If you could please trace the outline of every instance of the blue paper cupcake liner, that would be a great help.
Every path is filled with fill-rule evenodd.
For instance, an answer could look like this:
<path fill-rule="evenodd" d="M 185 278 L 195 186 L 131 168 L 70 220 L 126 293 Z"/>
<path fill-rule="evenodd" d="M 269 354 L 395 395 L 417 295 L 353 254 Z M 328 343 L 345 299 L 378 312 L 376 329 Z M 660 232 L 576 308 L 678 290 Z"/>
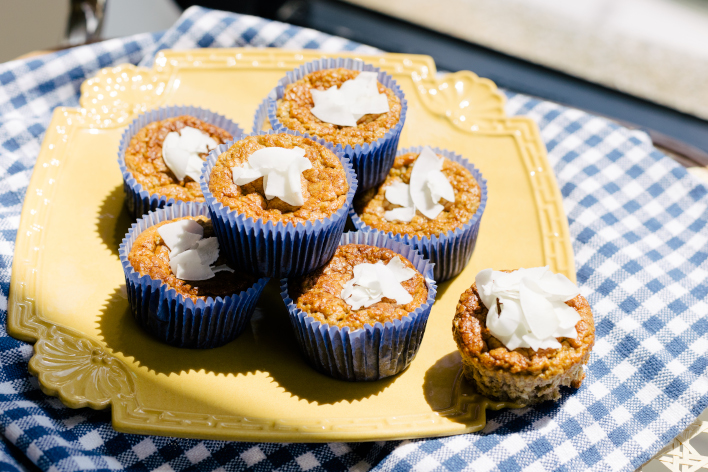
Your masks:
<path fill-rule="evenodd" d="M 436 148 L 432 148 L 434 152 L 460 164 L 470 171 L 479 184 L 481 192 L 480 204 L 476 212 L 468 222 L 460 228 L 450 230 L 443 234 L 423 237 L 400 234 L 390 232 L 386 233 L 392 239 L 410 244 L 421 251 L 422 255 L 435 264 L 434 275 L 436 282 L 440 283 L 457 275 L 465 268 L 469 261 L 476 245 L 481 219 L 487 203 L 487 183 L 478 169 L 463 157 L 451 151 Z M 366 225 L 352 207 L 350 211 L 350 217 L 357 230 L 366 232 L 385 233 L 381 230 Z M 424 146 L 417 146 L 399 150 L 397 155 L 413 152 L 420 153 Z"/>
<path fill-rule="evenodd" d="M 149 193 L 135 179 L 132 174 L 127 168 L 125 161 L 125 153 L 133 136 L 142 128 L 153 122 L 183 115 L 189 115 L 227 131 L 236 139 L 244 133 L 243 129 L 236 123 L 221 115 L 202 108 L 190 106 L 170 106 L 159 108 L 139 115 L 124 131 L 120 142 L 118 154 L 118 163 L 123 177 L 127 208 L 133 218 L 138 218 L 146 213 L 175 203 L 176 199 Z"/>
<path fill-rule="evenodd" d="M 400 320 L 388 321 L 384 324 L 378 322 L 373 326 L 366 324 L 364 328 L 352 330 L 348 327 L 341 328 L 321 323 L 297 308 L 296 303 L 289 295 L 289 279 L 281 279 L 281 295 L 288 309 L 291 323 L 295 332 L 300 348 L 307 360 L 316 370 L 335 378 L 351 381 L 374 381 L 395 375 L 407 368 L 415 357 L 421 344 L 429 315 L 437 293 L 437 287 L 432 277 L 433 265 L 425 259 L 410 245 L 392 240 L 383 234 L 352 232 L 342 234 L 340 245 L 353 244 L 363 244 L 390 249 L 408 259 L 425 278 L 428 289 L 428 297 L 425 303 Z"/>
<path fill-rule="evenodd" d="M 259 105 L 254 116 L 252 132 L 269 131 L 274 128 L 270 125 L 268 118 L 268 108 L 269 98 L 265 98 Z M 269 129 L 263 129 L 264 123 L 268 120 Z"/>
<path fill-rule="evenodd" d="M 166 284 L 147 275 L 141 276 L 134 269 L 127 258 L 137 237 L 145 230 L 163 221 L 189 216 L 209 215 L 207 204 L 192 202 L 180 202 L 174 205 L 148 213 L 134 223 L 119 248 L 119 257 L 124 270 L 128 297 L 133 316 L 144 329 L 165 343 L 178 347 L 193 348 L 214 348 L 230 342 L 240 335 L 248 324 L 257 302 L 269 278 L 262 278 L 246 291 L 225 297 L 198 299 L 196 303 L 191 299 L 184 297 Z"/>
<path fill-rule="evenodd" d="M 331 144 L 316 138 L 309 138 L 336 153 L 344 168 L 349 189 L 345 203 L 329 218 L 293 225 L 255 219 L 236 212 L 225 206 L 215 198 L 209 189 L 209 184 L 212 170 L 219 156 L 231 146 L 233 142 L 222 145 L 211 151 L 202 170 L 201 187 L 211 214 L 211 218 L 220 246 L 234 267 L 262 276 L 273 277 L 284 277 L 301 275 L 316 269 L 329 261 L 337 248 L 357 186 L 357 180 L 349 160 L 335 150 Z M 267 132 L 252 133 L 241 137 L 272 134 L 280 134 L 272 130 Z M 300 134 L 286 129 L 283 133 L 295 135 Z"/>
<path fill-rule="evenodd" d="M 357 144 L 353 149 L 351 145 L 334 144 L 336 149 L 349 158 L 356 173 L 359 184 L 359 192 L 375 187 L 384 181 L 394 161 L 400 136 L 406 117 L 408 106 L 404 94 L 394 79 L 387 73 L 374 66 L 353 58 L 330 58 L 316 60 L 302 65 L 298 68 L 288 73 L 268 96 L 268 118 L 274 130 L 282 130 L 287 128 L 276 118 L 277 100 L 282 98 L 286 86 L 299 80 L 309 73 L 324 69 L 343 68 L 353 70 L 378 72 L 378 81 L 393 92 L 401 101 L 401 111 L 398 123 L 381 138 L 373 143 Z"/>

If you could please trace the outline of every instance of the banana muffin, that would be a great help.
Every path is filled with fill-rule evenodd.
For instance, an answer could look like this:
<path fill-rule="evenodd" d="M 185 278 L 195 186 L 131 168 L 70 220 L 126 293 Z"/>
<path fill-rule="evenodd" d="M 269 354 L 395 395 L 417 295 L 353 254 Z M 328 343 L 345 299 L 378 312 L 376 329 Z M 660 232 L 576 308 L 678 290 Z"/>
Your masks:
<path fill-rule="evenodd" d="M 338 156 L 325 146 L 305 137 L 284 133 L 249 136 L 237 141 L 226 151 L 219 156 L 211 172 L 208 187 L 214 198 L 229 209 L 253 219 L 293 225 L 329 218 L 345 205 L 349 188 L 344 167 Z M 304 149 L 306 158 L 310 161 L 311 168 L 303 171 L 301 177 L 301 191 L 304 204 L 295 206 L 277 197 L 269 199 L 265 195 L 264 176 L 240 186 L 235 184 L 232 168 L 248 165 L 249 157 L 257 151 L 269 147 L 292 149 L 297 148 Z"/>
<path fill-rule="evenodd" d="M 372 188 L 354 199 L 354 209 L 363 223 L 370 227 L 388 233 L 423 237 L 443 234 L 448 231 L 463 227 L 475 214 L 480 206 L 482 195 L 482 191 L 478 182 L 469 170 L 459 163 L 438 154 L 436 155 L 443 159 L 442 172 L 454 191 L 454 202 L 441 199 L 442 211 L 432 220 L 417 210 L 410 221 L 389 220 L 384 217 L 387 212 L 401 207 L 386 200 L 386 190 L 394 184 L 410 184 L 412 171 L 420 152 L 409 152 L 396 157 L 394 163 L 385 180 L 378 188 Z"/>
<path fill-rule="evenodd" d="M 200 202 L 204 201 L 199 182 L 188 176 L 179 180 L 165 162 L 163 156 L 163 143 L 168 134 L 175 132 L 179 133 L 185 127 L 193 128 L 202 132 L 211 137 L 217 144 L 222 144 L 233 139 L 232 135 L 223 129 L 205 122 L 188 114 L 150 123 L 138 131 L 131 139 L 125 153 L 125 165 L 135 179 L 149 194 L 163 196 L 169 199 Z M 200 158 L 205 159 L 208 153 L 202 153 Z"/>
<path fill-rule="evenodd" d="M 360 329 L 366 324 L 373 326 L 378 322 L 383 324 L 406 316 L 425 303 L 428 297 L 428 290 L 425 279 L 409 260 L 392 250 L 387 248 L 361 244 L 346 244 L 338 248 L 333 257 L 324 267 L 302 277 L 291 279 L 289 291 L 298 309 L 324 324 L 341 328 L 348 327 L 353 330 Z M 415 272 L 410 279 L 400 282 L 402 286 L 413 299 L 402 305 L 395 300 L 384 297 L 378 302 L 355 309 L 342 298 L 341 294 L 346 285 L 355 275 L 355 266 L 362 264 L 375 264 L 381 261 L 387 265 L 397 256 L 405 267 Z"/>
<path fill-rule="evenodd" d="M 591 309 L 586 299 L 579 294 L 563 303 L 579 314 L 578 320 L 574 326 L 577 337 L 558 337 L 550 340 L 555 347 L 541 346 L 536 349 L 529 347 L 518 347 L 510 349 L 490 332 L 488 317 L 491 309 L 483 304 L 476 282 L 461 295 L 453 321 L 453 335 L 462 356 L 464 376 L 474 384 L 480 394 L 502 400 L 525 405 L 560 399 L 560 386 L 579 388 L 585 376 L 583 366 L 587 364 L 594 341 L 595 328 Z M 503 304 L 498 297 L 492 310 L 495 317 L 504 312 Z M 508 274 L 515 271 L 501 271 Z"/>
<path fill-rule="evenodd" d="M 199 299 L 205 300 L 209 297 L 213 298 L 230 296 L 246 290 L 256 282 L 257 278 L 248 274 L 224 270 L 216 272 L 214 277 L 206 280 L 194 281 L 182 280 L 176 277 L 170 266 L 170 249 L 163 240 L 158 231 L 159 227 L 181 220 L 188 219 L 196 221 L 203 229 L 203 239 L 215 236 L 211 221 L 205 216 L 187 217 L 164 221 L 145 230 L 136 239 L 128 255 L 128 259 L 133 268 L 142 276 L 147 274 L 153 279 L 161 281 L 185 297 L 195 302 Z M 228 263 L 223 255 L 219 255 L 215 263 L 216 267 Z"/>
<path fill-rule="evenodd" d="M 349 145 L 353 148 L 357 145 L 372 143 L 384 137 L 388 131 L 396 126 L 400 119 L 402 107 L 401 100 L 392 90 L 377 82 L 379 93 L 384 93 L 388 98 L 389 112 L 378 114 L 367 114 L 360 117 L 356 122 L 356 126 L 342 126 L 321 121 L 311 111 L 314 106 L 314 102 L 311 91 L 316 90 L 324 91 L 334 86 L 341 87 L 346 81 L 354 79 L 359 75 L 361 71 L 341 68 L 319 70 L 306 75 L 301 79 L 286 86 L 282 98 L 277 101 L 276 115 L 281 124 L 289 129 L 321 138 L 336 145 L 340 144 L 345 147 Z"/>

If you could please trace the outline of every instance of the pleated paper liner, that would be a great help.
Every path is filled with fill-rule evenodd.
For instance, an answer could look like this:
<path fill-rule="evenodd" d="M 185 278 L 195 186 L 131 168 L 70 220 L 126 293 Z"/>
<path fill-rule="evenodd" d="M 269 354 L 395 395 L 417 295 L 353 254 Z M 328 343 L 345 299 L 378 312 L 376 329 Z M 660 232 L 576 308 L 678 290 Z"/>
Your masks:
<path fill-rule="evenodd" d="M 151 194 L 138 183 L 126 166 L 125 153 L 132 139 L 139 131 L 150 123 L 184 115 L 193 116 L 205 122 L 218 127 L 230 133 L 235 140 L 244 133 L 243 129 L 236 123 L 222 115 L 201 108 L 190 106 L 166 106 L 139 115 L 124 131 L 120 142 L 118 154 L 118 163 L 123 176 L 126 205 L 132 218 L 138 218 L 150 211 L 173 204 L 176 200 L 163 195 Z"/>
<path fill-rule="evenodd" d="M 336 149 L 342 152 L 349 158 L 356 173 L 359 184 L 359 193 L 383 182 L 394 162 L 400 136 L 406 117 L 408 105 L 404 94 L 394 79 L 387 73 L 374 66 L 352 58 L 323 58 L 305 64 L 290 72 L 280 80 L 278 86 L 269 94 L 267 115 L 274 130 L 282 130 L 287 129 L 278 119 L 276 114 L 277 100 L 283 97 L 286 86 L 301 79 L 306 75 L 319 70 L 341 68 L 363 71 L 373 71 L 378 73 L 378 81 L 393 92 L 401 100 L 401 111 L 398 123 L 386 132 L 384 136 L 376 141 L 362 145 L 358 144 L 354 146 L 334 143 Z"/>
<path fill-rule="evenodd" d="M 481 196 L 479 207 L 470 220 L 461 227 L 442 234 L 422 237 L 390 232 L 386 233 L 364 223 L 353 207 L 350 210 L 350 216 L 355 227 L 360 231 L 386 234 L 392 239 L 410 244 L 419 250 L 421 254 L 435 264 L 434 275 L 436 282 L 440 283 L 457 275 L 466 267 L 473 253 L 477 240 L 482 216 L 486 206 L 488 196 L 487 183 L 478 169 L 464 157 L 451 151 L 436 148 L 432 148 L 434 152 L 462 165 L 472 174 L 480 186 Z M 412 152 L 419 153 L 423 150 L 423 146 L 417 146 L 399 150 L 397 156 Z"/>
<path fill-rule="evenodd" d="M 296 303 L 289 295 L 289 280 L 285 278 L 281 280 L 281 295 L 288 309 L 292 326 L 303 354 L 310 365 L 320 372 L 335 378 L 351 381 L 373 381 L 396 375 L 408 367 L 415 357 L 421 344 L 429 315 L 437 293 L 437 286 L 432 278 L 433 272 L 432 264 L 421 256 L 412 246 L 389 238 L 384 234 L 353 232 L 341 235 L 340 245 L 353 244 L 363 244 L 390 249 L 408 259 L 425 278 L 428 289 L 428 299 L 413 312 L 398 320 L 377 323 L 373 326 L 366 324 L 364 328 L 352 330 L 348 327 L 341 328 L 321 323 L 297 308 Z"/>
<path fill-rule="evenodd" d="M 269 98 L 265 98 L 259 105 L 254 115 L 253 125 L 252 132 L 268 131 L 273 129 L 268 118 L 268 108 Z"/>
<path fill-rule="evenodd" d="M 279 277 L 302 275 L 324 265 L 333 255 L 338 245 L 357 186 L 357 180 L 348 159 L 340 152 L 335 151 L 332 145 L 320 139 L 309 138 L 335 152 L 343 165 L 349 187 L 345 203 L 332 215 L 325 219 L 296 224 L 258 220 L 232 210 L 217 200 L 209 189 L 209 184 L 212 170 L 219 156 L 231 146 L 233 142 L 221 145 L 211 152 L 206 161 L 202 173 L 201 186 L 206 202 L 210 209 L 211 217 L 220 246 L 235 267 L 260 276 Z M 279 133 L 272 130 L 267 132 L 256 132 L 242 137 Z M 284 133 L 301 136 L 300 134 L 287 129 Z"/>
<path fill-rule="evenodd" d="M 129 302 L 133 315 L 141 327 L 165 343 L 178 347 L 193 348 L 211 348 L 223 345 L 237 338 L 247 326 L 268 278 L 261 278 L 247 290 L 225 297 L 198 299 L 196 303 L 190 298 L 186 298 L 160 280 L 153 279 L 148 275 L 141 276 L 134 269 L 127 258 L 137 237 L 144 231 L 161 222 L 189 216 L 208 216 L 208 208 L 206 204 L 193 202 L 181 202 L 149 213 L 134 223 L 119 248 L 119 257 L 124 270 Z"/>

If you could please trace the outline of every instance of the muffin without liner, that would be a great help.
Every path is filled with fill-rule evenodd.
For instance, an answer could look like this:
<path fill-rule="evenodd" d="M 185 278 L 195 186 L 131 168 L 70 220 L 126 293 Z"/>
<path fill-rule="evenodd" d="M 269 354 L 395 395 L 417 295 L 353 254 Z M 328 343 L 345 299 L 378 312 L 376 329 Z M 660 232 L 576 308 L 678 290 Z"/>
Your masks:
<path fill-rule="evenodd" d="M 579 388 L 585 376 L 583 366 L 588 361 L 594 342 L 595 329 L 592 312 L 586 299 L 581 294 L 565 303 L 577 311 L 581 318 L 576 327 L 578 338 L 557 338 L 562 347 L 558 349 L 542 349 L 518 348 L 510 351 L 496 338 L 492 335 L 486 325 L 488 309 L 482 302 L 475 283 L 462 294 L 457 306 L 452 328 L 454 338 L 462 355 L 464 376 L 475 385 L 480 394 L 525 405 L 560 399 L 560 386 Z"/>

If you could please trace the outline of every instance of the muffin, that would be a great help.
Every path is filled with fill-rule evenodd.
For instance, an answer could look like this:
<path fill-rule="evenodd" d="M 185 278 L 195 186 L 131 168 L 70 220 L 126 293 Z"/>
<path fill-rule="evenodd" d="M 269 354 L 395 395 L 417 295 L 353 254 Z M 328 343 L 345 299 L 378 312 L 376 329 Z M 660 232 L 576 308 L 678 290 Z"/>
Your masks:
<path fill-rule="evenodd" d="M 323 267 L 300 278 L 292 279 L 290 291 L 294 298 L 297 308 L 307 315 L 324 324 L 341 328 L 348 327 L 353 330 L 360 329 L 367 324 L 374 326 L 377 322 L 382 324 L 400 319 L 420 306 L 427 300 L 427 286 L 422 274 L 416 270 L 412 263 L 388 248 L 358 244 L 346 244 L 338 247 L 332 259 Z M 354 277 L 354 267 L 361 264 L 376 264 L 380 261 L 387 265 L 394 257 L 399 257 L 403 266 L 415 271 L 411 278 L 401 282 L 401 286 L 410 294 L 411 299 L 405 303 L 384 297 L 379 301 L 369 306 L 352 306 L 341 296 L 346 283 Z"/>
<path fill-rule="evenodd" d="M 208 209 L 205 204 L 192 202 L 173 205 L 147 214 L 133 225 L 120 246 L 119 253 L 126 277 L 126 285 L 133 315 L 141 326 L 164 342 L 180 347 L 209 348 L 224 344 L 234 339 L 244 330 L 268 279 L 255 277 L 247 273 L 236 271 L 229 267 L 215 242 L 212 223 L 208 218 Z M 174 242 L 179 239 L 165 241 L 167 225 L 181 222 L 190 225 L 189 236 L 195 237 L 186 244 Z M 183 256 L 193 256 L 196 252 L 197 262 Z M 211 259 L 205 261 L 206 253 Z"/>
<path fill-rule="evenodd" d="M 412 244 L 435 265 L 434 276 L 438 283 L 455 276 L 464 269 L 472 255 L 476 242 L 482 215 L 486 206 L 487 194 L 486 181 L 475 167 L 461 156 L 450 151 L 419 146 L 400 150 L 384 182 L 378 187 L 364 192 L 356 197 L 350 215 L 356 228 L 361 231 L 380 231 L 395 239 Z M 430 184 L 435 178 L 444 179 L 448 186 L 442 193 L 449 193 L 450 197 L 441 196 L 433 206 L 429 199 L 418 205 L 413 199 L 411 176 L 419 157 L 424 151 L 427 158 L 433 155 L 443 161 L 439 168 L 426 168 L 436 163 L 422 163 L 426 169 L 419 169 L 418 174 L 432 181 L 419 181 L 419 187 Z M 416 200 L 427 197 L 421 192 Z M 392 193 L 393 189 L 402 190 Z M 405 195 L 406 201 L 400 200 Z"/>
<path fill-rule="evenodd" d="M 279 133 L 272 131 L 252 134 L 230 145 L 221 145 L 209 155 L 203 174 L 202 189 L 212 213 L 216 235 L 229 261 L 242 270 L 263 276 L 292 276 L 301 275 L 323 265 L 329 260 L 336 249 L 357 184 L 355 176 L 347 159 L 333 151 L 332 146 L 321 140 L 312 140 L 291 132 Z M 287 153 L 286 165 L 305 165 L 292 174 L 285 174 L 285 164 L 256 169 L 256 160 L 261 164 L 271 159 L 279 159 L 280 153 Z M 278 182 L 284 183 L 280 193 L 269 194 Z M 261 177 L 248 179 L 253 172 L 261 172 Z M 264 151 L 269 151 L 271 157 L 262 155 Z"/>
<path fill-rule="evenodd" d="M 462 356 L 464 374 L 481 395 L 525 405 L 560 399 L 560 386 L 579 388 L 584 378 L 583 366 L 587 364 L 594 341 L 594 324 L 592 312 L 587 301 L 577 290 L 558 290 L 558 286 L 575 287 L 567 278 L 550 272 L 546 267 L 499 272 L 489 269 L 479 273 L 474 284 L 461 295 L 453 321 L 453 335 Z M 532 298 L 526 298 L 521 285 L 531 288 L 535 298 L 540 293 L 553 309 L 534 313 L 535 307 L 546 307 L 544 303 Z M 520 308 L 526 300 L 533 300 L 533 308 Z M 540 281 L 553 279 L 550 291 Z M 547 331 L 542 336 L 538 336 L 539 329 Z M 513 302 L 514 292 L 520 301 Z M 512 279 L 499 279 L 510 274 Z M 486 298 L 490 308 L 482 301 Z"/>
<path fill-rule="evenodd" d="M 332 144 L 350 158 L 358 179 L 360 192 L 381 183 L 393 161 L 407 111 L 407 104 L 404 95 L 392 77 L 374 67 L 353 59 L 321 59 L 304 65 L 287 74 L 269 96 L 268 119 L 275 130 L 291 129 L 307 136 L 316 136 Z M 350 118 L 343 120 L 321 119 L 325 116 L 315 111 L 314 90 L 321 94 L 328 93 L 333 87 L 340 91 L 353 89 L 344 83 L 352 84 L 363 72 L 376 81 L 375 87 L 388 109 L 367 108 L 356 114 L 347 114 Z M 367 110 L 377 111 L 363 114 Z M 357 104 L 364 103 L 358 99 Z"/>
<path fill-rule="evenodd" d="M 369 144 L 379 140 L 400 121 L 401 108 L 401 101 L 392 90 L 377 82 L 378 92 L 385 94 L 388 102 L 389 111 L 385 113 L 364 115 L 357 120 L 355 126 L 343 126 L 322 121 L 313 114 L 312 110 L 315 105 L 313 99 L 312 90 L 325 91 L 334 86 L 340 89 L 346 81 L 354 80 L 362 72 L 359 70 L 340 68 L 318 70 L 305 75 L 300 79 L 285 86 L 283 96 L 276 101 L 276 116 L 280 124 L 289 129 L 312 136 L 316 136 L 334 144 L 353 147 L 360 145 Z"/>
<path fill-rule="evenodd" d="M 239 126 L 224 117 L 202 109 L 191 107 L 166 107 L 141 115 L 126 129 L 121 140 L 119 155 L 119 165 L 123 174 L 127 206 L 132 216 L 137 217 L 149 211 L 178 201 L 191 202 L 203 202 L 204 198 L 199 183 L 200 167 L 198 159 L 205 159 L 209 150 L 232 139 L 243 132 Z M 170 161 L 165 161 L 165 155 L 170 157 Z M 185 165 L 191 159 L 190 166 Z"/>
<path fill-rule="evenodd" d="M 209 190 L 215 199 L 231 210 L 250 218 L 287 224 L 287 223 L 300 224 L 329 218 L 345 205 L 349 187 L 344 166 L 337 155 L 325 146 L 304 137 L 285 133 L 278 134 L 264 134 L 246 137 L 234 143 L 224 152 L 220 154 L 210 173 Z M 312 168 L 302 172 L 301 187 L 304 203 L 298 207 L 278 197 L 268 199 L 265 193 L 263 177 L 243 185 L 235 185 L 233 173 L 233 167 L 243 167 L 255 151 L 273 147 L 290 149 L 301 148 L 306 150 L 305 158 L 310 161 Z"/>
<path fill-rule="evenodd" d="M 154 279 L 159 280 L 180 295 L 191 300 L 196 303 L 200 299 L 205 301 L 209 297 L 225 297 L 246 290 L 256 282 L 256 278 L 249 274 L 236 272 L 232 270 L 222 270 L 215 273 L 213 277 L 205 280 L 193 281 L 178 279 L 170 267 L 170 249 L 158 232 L 162 226 L 184 220 L 191 220 L 201 226 L 203 233 L 203 240 L 214 236 L 212 222 L 205 216 L 188 216 L 180 218 L 163 221 L 143 231 L 134 242 L 128 255 L 128 259 L 134 270 L 138 272 L 140 276 L 147 275 Z M 217 267 L 226 265 L 226 258 L 221 254 L 213 265 Z"/>
<path fill-rule="evenodd" d="M 399 373 L 409 365 L 417 353 L 437 288 L 431 277 L 433 267 L 410 246 L 394 241 L 382 234 L 355 232 L 342 235 L 340 245 L 332 258 L 324 267 L 304 276 L 281 280 L 281 294 L 288 308 L 291 321 L 303 354 L 314 368 L 332 377 L 352 381 L 381 379 Z M 378 274 L 372 279 L 371 273 Z"/>

